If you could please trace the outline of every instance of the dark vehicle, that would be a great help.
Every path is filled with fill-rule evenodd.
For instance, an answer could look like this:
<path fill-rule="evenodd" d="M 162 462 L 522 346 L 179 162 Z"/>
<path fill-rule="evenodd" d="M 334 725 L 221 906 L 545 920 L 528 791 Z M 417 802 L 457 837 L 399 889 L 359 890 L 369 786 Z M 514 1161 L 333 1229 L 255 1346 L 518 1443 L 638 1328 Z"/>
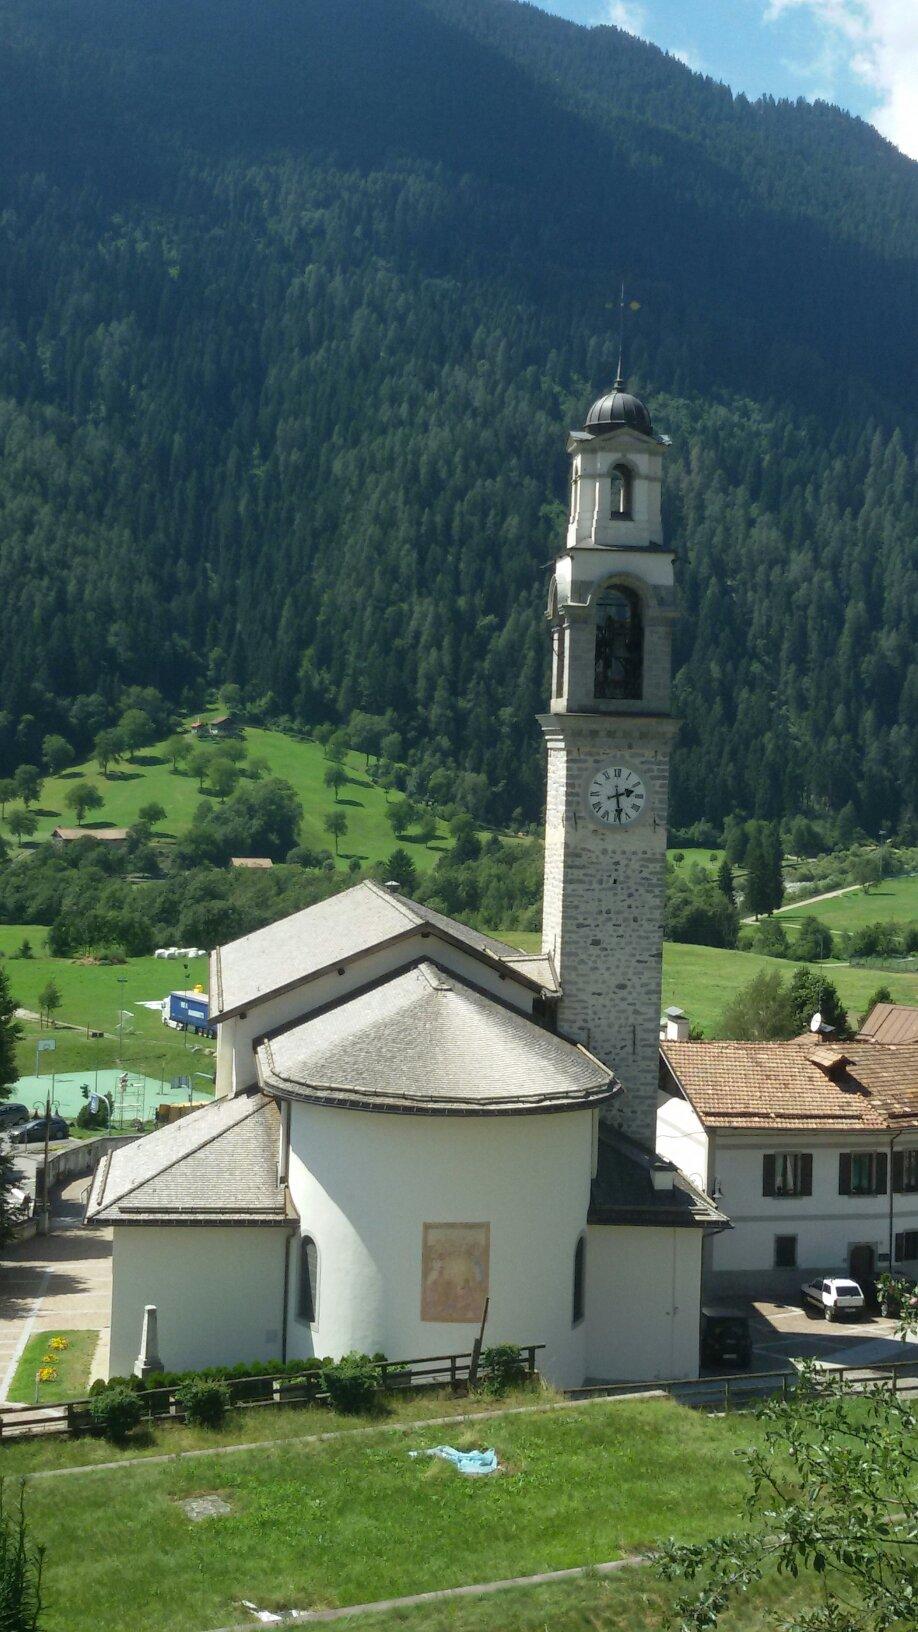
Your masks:
<path fill-rule="evenodd" d="M 725 1306 L 706 1305 L 701 1309 L 701 1361 L 703 1365 L 721 1368 L 748 1368 L 752 1357 L 752 1344 L 749 1317 L 743 1310 Z"/>
<path fill-rule="evenodd" d="M 14 1142 L 22 1143 L 43 1142 L 46 1136 L 46 1125 L 48 1129 L 48 1137 L 52 1140 L 63 1140 L 69 1138 L 69 1125 L 63 1117 L 52 1116 L 47 1123 L 45 1117 L 30 1120 L 20 1127 L 16 1127 L 11 1137 Z"/>
<path fill-rule="evenodd" d="M 25 1105 L 18 1103 L 5 1103 L 0 1105 L 0 1131 L 12 1128 L 29 1120 L 30 1112 Z"/>

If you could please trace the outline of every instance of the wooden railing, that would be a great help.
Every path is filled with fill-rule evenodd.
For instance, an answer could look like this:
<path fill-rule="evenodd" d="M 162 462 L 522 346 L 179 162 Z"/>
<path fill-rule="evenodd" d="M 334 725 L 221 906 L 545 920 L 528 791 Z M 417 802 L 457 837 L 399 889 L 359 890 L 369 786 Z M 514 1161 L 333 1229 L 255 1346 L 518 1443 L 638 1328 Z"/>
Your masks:
<path fill-rule="evenodd" d="M 379 1393 L 447 1387 L 456 1392 L 466 1390 L 478 1360 L 474 1349 L 468 1352 L 375 1363 L 379 1376 Z M 311 1369 L 302 1372 L 220 1379 L 228 1389 L 232 1408 L 287 1405 L 330 1404 L 329 1395 L 323 1388 L 321 1370 Z M 56 1434 L 77 1435 L 91 1431 L 90 1400 L 81 1399 L 54 1406 L 28 1408 L 3 1415 L 0 1408 L 0 1436 L 5 1439 Z M 183 1420 L 184 1413 L 177 1397 L 180 1385 L 136 1391 L 145 1420 Z M 537 1343 L 519 1348 L 521 1366 L 528 1379 L 536 1375 L 536 1356 L 545 1346 Z M 487 1379 L 487 1367 L 476 1367 L 479 1380 Z"/>

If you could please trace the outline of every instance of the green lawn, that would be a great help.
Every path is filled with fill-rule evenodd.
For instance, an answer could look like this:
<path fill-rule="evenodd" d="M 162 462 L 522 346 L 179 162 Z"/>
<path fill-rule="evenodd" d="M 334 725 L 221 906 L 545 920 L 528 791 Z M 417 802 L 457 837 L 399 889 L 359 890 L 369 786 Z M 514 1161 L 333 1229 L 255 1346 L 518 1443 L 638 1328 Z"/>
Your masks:
<path fill-rule="evenodd" d="M 677 847 L 667 850 L 667 861 L 674 866 L 679 873 L 687 872 L 692 866 L 697 865 L 715 874 L 726 853 L 721 849 L 684 848 Z M 679 856 L 683 857 L 681 861 L 676 860 Z"/>
<path fill-rule="evenodd" d="M 198 805 L 209 796 L 201 793 L 197 779 L 184 771 L 174 772 L 159 743 L 138 752 L 134 763 L 126 760 L 112 766 L 107 777 L 91 761 L 45 781 L 37 808 L 39 826 L 29 846 L 46 840 L 56 825 L 76 826 L 75 816 L 65 806 L 63 797 L 76 780 L 90 780 L 104 798 L 104 807 L 89 814 L 85 827 L 131 826 L 143 805 L 156 800 L 168 812 L 157 833 L 175 838 L 187 828 Z M 363 754 L 347 753 L 345 767 L 352 781 L 341 789 L 337 806 L 348 818 L 348 833 L 339 841 L 342 863 L 353 855 L 369 865 L 387 857 L 398 844 L 408 847 L 418 869 L 431 868 L 448 843 L 448 831 L 441 823 L 438 836 L 428 846 L 408 837 L 396 840 L 387 819 L 385 793 L 370 780 Z M 268 762 L 270 773 L 288 780 L 296 790 L 304 809 L 301 843 L 318 849 L 333 848 L 333 842 L 323 828 L 323 817 L 336 807 L 332 791 L 324 786 L 324 776 L 329 764 L 320 745 L 310 741 L 299 741 L 278 732 L 252 727 L 245 730 L 244 739 L 249 759 L 261 758 Z M 0 824 L 11 845 L 16 843 L 6 824 Z M 217 753 L 220 745 L 214 744 L 208 750 Z"/>
<path fill-rule="evenodd" d="M 868 892 L 861 889 L 810 903 L 790 904 L 781 910 L 780 916 L 788 929 L 805 915 L 817 917 L 834 931 L 854 930 L 864 925 L 881 921 L 909 922 L 918 921 L 918 875 L 888 878 Z"/>
<path fill-rule="evenodd" d="M 714 1036 L 721 1016 L 738 989 L 747 984 L 760 969 L 777 969 L 786 980 L 796 965 L 791 961 L 771 959 L 757 954 L 679 943 L 664 943 L 661 1009 L 674 1004 L 684 1009 L 693 1024 L 700 1025 L 707 1036 Z M 838 963 L 823 966 L 811 965 L 815 969 L 822 967 L 835 984 L 853 1020 L 865 1009 L 869 998 L 881 982 L 888 986 L 895 1002 L 918 1005 L 918 974 L 895 974 Z M 541 945 L 539 935 L 506 930 L 504 938 L 527 951 L 537 951 Z"/>
<path fill-rule="evenodd" d="M 90 1369 L 99 1334 L 92 1330 L 63 1330 L 58 1332 L 35 1333 L 26 1344 L 7 1396 L 10 1401 L 31 1404 L 36 1403 L 36 1374 L 50 1354 L 50 1365 L 58 1372 L 55 1379 L 38 1383 L 38 1405 L 49 1405 L 72 1399 L 85 1398 L 88 1390 Z M 48 1346 L 56 1336 L 67 1341 L 67 1348 L 59 1353 L 52 1351 Z"/>
<path fill-rule="evenodd" d="M 46 1632 L 188 1632 L 238 1622 L 241 1597 L 271 1609 L 345 1604 L 603 1560 L 646 1549 L 672 1533 L 687 1541 L 736 1524 L 744 1476 L 732 1452 L 758 1435 L 757 1424 L 747 1417 L 709 1418 L 666 1401 L 603 1404 L 466 1425 L 449 1436 L 461 1445 L 494 1444 L 506 1471 L 493 1479 L 465 1480 L 444 1463 L 407 1455 L 443 1440 L 442 1429 L 381 1433 L 304 1446 L 289 1441 L 255 1452 L 163 1464 L 150 1463 L 29 1484 L 28 1505 L 33 1539 L 48 1541 Z M 183 1498 L 215 1491 L 231 1504 L 231 1514 L 193 1525 L 179 1504 Z M 508 1626 L 498 1617 L 478 1625 Z"/>

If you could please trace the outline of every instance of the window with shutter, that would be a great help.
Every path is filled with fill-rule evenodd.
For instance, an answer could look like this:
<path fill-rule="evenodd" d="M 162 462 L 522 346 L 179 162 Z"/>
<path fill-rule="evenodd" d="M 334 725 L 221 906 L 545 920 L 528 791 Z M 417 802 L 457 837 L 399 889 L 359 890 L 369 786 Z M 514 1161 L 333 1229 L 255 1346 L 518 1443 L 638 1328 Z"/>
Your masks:
<path fill-rule="evenodd" d="M 918 1231 L 913 1230 L 898 1233 L 895 1238 L 895 1258 L 897 1262 L 910 1261 L 918 1258 Z"/>
<path fill-rule="evenodd" d="M 851 1195 L 851 1153 L 842 1152 L 839 1156 L 839 1195 Z"/>
<path fill-rule="evenodd" d="M 581 1235 L 576 1244 L 574 1260 L 572 1312 L 572 1323 L 577 1324 L 584 1318 L 585 1308 L 585 1237 Z"/>
<path fill-rule="evenodd" d="M 763 1159 L 763 1173 L 762 1190 L 763 1196 L 773 1197 L 775 1193 L 775 1154 L 764 1154 Z"/>
<path fill-rule="evenodd" d="M 799 1195 L 808 1197 L 812 1195 L 813 1169 L 813 1158 L 812 1153 L 802 1153 L 800 1160 L 800 1186 Z"/>

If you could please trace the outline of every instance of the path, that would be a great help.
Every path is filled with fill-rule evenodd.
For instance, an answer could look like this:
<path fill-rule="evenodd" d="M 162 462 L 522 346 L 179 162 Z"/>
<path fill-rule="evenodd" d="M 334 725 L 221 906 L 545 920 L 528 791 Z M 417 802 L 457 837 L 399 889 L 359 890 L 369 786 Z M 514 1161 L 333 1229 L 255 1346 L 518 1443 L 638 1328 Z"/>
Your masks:
<path fill-rule="evenodd" d="M 52 1234 L 12 1243 L 4 1250 L 0 1278 L 0 1400 L 5 1400 L 19 1358 L 33 1332 L 84 1329 L 103 1331 L 109 1322 L 111 1283 L 111 1229 L 84 1230 L 81 1224 L 83 1209 L 81 1198 L 90 1180 L 84 1175 L 73 1180 L 52 1196 Z"/>
<path fill-rule="evenodd" d="M 854 891 L 863 890 L 864 886 L 860 884 L 854 884 L 807 897 L 800 897 L 774 910 L 773 916 L 793 912 L 817 902 L 837 897 Z M 750 915 L 742 919 L 743 924 L 753 924 L 761 920 L 754 915 Z"/>

